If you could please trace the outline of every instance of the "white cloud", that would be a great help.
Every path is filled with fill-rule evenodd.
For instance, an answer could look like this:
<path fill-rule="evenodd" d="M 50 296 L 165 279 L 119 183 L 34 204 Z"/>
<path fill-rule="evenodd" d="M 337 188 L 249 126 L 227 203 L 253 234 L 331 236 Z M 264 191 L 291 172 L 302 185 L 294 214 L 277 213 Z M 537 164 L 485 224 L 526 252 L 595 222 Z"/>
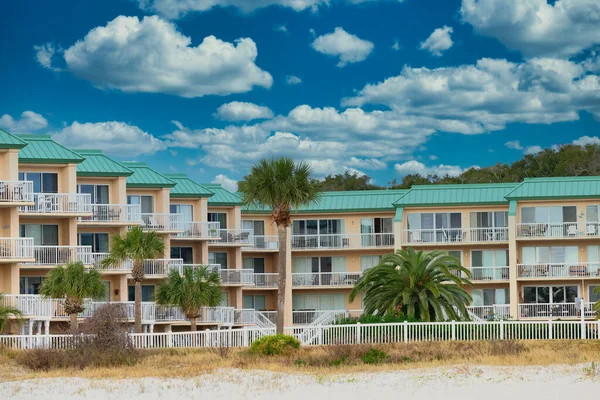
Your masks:
<path fill-rule="evenodd" d="M 236 101 L 227 103 L 220 106 L 215 114 L 215 117 L 227 121 L 248 121 L 256 119 L 268 119 L 273 117 L 273 112 L 268 107 L 256 105 L 256 104 L 245 102 L 239 102 Z"/>
<path fill-rule="evenodd" d="M 588 136 L 583 136 L 573 141 L 572 144 L 580 146 L 593 145 L 600 145 L 600 139 L 596 136 L 592 137 Z"/>
<path fill-rule="evenodd" d="M 191 39 L 178 31 L 175 25 L 156 16 L 147 16 L 141 21 L 136 17 L 119 16 L 106 25 L 94 28 L 87 35 L 64 52 L 64 57 L 69 71 L 80 77 L 90 81 L 100 89 L 116 89 L 127 92 L 165 93 L 190 98 L 208 95 L 222 95 L 247 92 L 258 86 L 270 88 L 272 84 L 272 78 L 269 73 L 259 68 L 255 63 L 258 52 L 255 42 L 249 38 L 238 39 L 235 43 L 225 42 L 213 36 L 206 36 L 196 48 L 191 45 Z"/>
<path fill-rule="evenodd" d="M 214 7 L 234 7 L 248 13 L 260 8 L 272 6 L 279 6 L 291 9 L 297 11 L 311 10 L 315 12 L 321 7 L 325 6 L 329 6 L 332 0 L 137 0 L 140 7 L 145 10 L 153 11 L 168 18 L 179 18 L 188 13 L 193 12 L 203 12 L 209 10 Z M 379 1 L 386 1 L 384 0 L 333 0 L 342 3 L 356 4 Z M 389 1 L 402 2 L 405 0 L 386 0 Z"/>
<path fill-rule="evenodd" d="M 41 115 L 32 111 L 24 111 L 21 115 L 20 119 L 14 119 L 10 114 L 5 114 L 0 117 L 0 128 L 4 129 L 10 133 L 29 133 L 48 127 L 48 121 Z"/>
<path fill-rule="evenodd" d="M 453 46 L 453 42 L 451 38 L 451 33 L 453 33 L 453 28 L 448 26 L 444 26 L 441 28 L 435 29 L 433 33 L 424 41 L 420 45 L 420 49 L 428 51 L 435 56 L 440 57 L 444 51 L 448 50 Z"/>
<path fill-rule="evenodd" d="M 401 46 L 398 40 L 396 40 L 392 46 L 391 48 L 396 51 L 399 51 L 401 48 Z"/>
<path fill-rule="evenodd" d="M 521 150 L 523 150 L 523 146 L 521 145 L 519 140 L 512 140 L 514 141 L 509 141 L 505 143 L 505 146 L 510 149 Z"/>
<path fill-rule="evenodd" d="M 349 161 L 346 162 L 346 165 L 350 167 L 355 167 L 372 170 L 382 170 L 387 168 L 387 164 L 381 160 L 373 158 L 367 159 L 359 158 L 355 157 L 351 157 Z"/>
<path fill-rule="evenodd" d="M 483 58 L 474 65 L 465 65 L 432 69 L 404 67 L 400 75 L 388 78 L 382 82 L 367 85 L 352 98 L 345 99 L 342 104 L 346 106 L 362 106 L 366 104 L 381 104 L 407 116 L 429 117 L 435 119 L 440 131 L 474 134 L 504 129 L 510 123 L 550 124 L 556 122 L 578 120 L 580 111 L 585 110 L 600 118 L 600 104 L 597 99 L 600 94 L 600 77 L 591 73 L 598 59 L 585 60 L 579 63 L 555 59 L 533 59 L 520 63 L 515 63 L 502 59 L 487 59 Z"/>
<path fill-rule="evenodd" d="M 222 174 L 218 174 L 213 180 L 212 183 L 216 184 L 220 184 L 224 187 L 223 188 L 232 192 L 237 192 L 237 181 L 233 179 L 228 178 L 227 176 Z"/>
<path fill-rule="evenodd" d="M 472 25 L 479 34 L 496 38 L 509 48 L 521 51 L 524 55 L 532 57 L 539 56 L 548 56 L 569 57 L 600 43 L 600 3 L 596 0 L 559 0 L 551 2 L 544 0 L 462 0 L 461 12 L 463 20 Z"/>
<path fill-rule="evenodd" d="M 281 24 L 274 27 L 274 30 L 278 32 L 288 33 L 289 32 L 287 26 L 285 24 Z"/>
<path fill-rule="evenodd" d="M 108 122 L 90 123 L 80 123 L 76 121 L 70 125 L 57 132 L 52 135 L 53 139 L 71 148 L 85 148 L 100 149 L 108 154 L 120 156 L 137 156 L 145 154 L 152 154 L 166 149 L 166 145 L 160 140 L 136 126 L 130 125 L 126 123 L 113 121 Z"/>
<path fill-rule="evenodd" d="M 420 162 L 413 160 L 402 163 L 402 164 L 394 164 L 394 169 L 397 174 L 401 176 L 412 174 L 419 174 L 423 176 L 431 175 L 446 176 L 446 175 L 453 176 L 458 176 L 466 170 L 458 166 L 446 165 L 442 164 L 435 166 L 427 166 Z"/>
<path fill-rule="evenodd" d="M 63 50 L 60 47 L 56 48 L 54 44 L 50 42 L 48 42 L 41 45 L 37 45 L 32 48 L 34 48 L 36 61 L 43 67 L 59 73 L 62 69 L 57 67 L 53 65 L 54 63 L 53 58 L 58 54 L 62 53 Z"/>
<path fill-rule="evenodd" d="M 427 158 L 429 158 L 429 160 L 433 161 L 438 160 L 438 156 L 434 155 L 431 155 Z"/>
<path fill-rule="evenodd" d="M 338 67 L 342 67 L 349 63 L 354 63 L 363 61 L 367 58 L 374 48 L 374 44 L 369 41 L 361 39 L 354 35 L 350 34 L 340 27 L 336 27 L 333 33 L 326 34 L 318 37 L 313 41 L 312 46 L 318 52 L 331 56 L 339 57 Z"/>
<path fill-rule="evenodd" d="M 292 75 L 288 75 L 287 77 L 286 75 L 286 83 L 290 85 L 297 85 L 301 83 L 302 83 L 302 79 L 296 76 Z"/>
<path fill-rule="evenodd" d="M 536 145 L 534 146 L 529 146 L 524 149 L 524 154 L 529 155 L 537 154 L 538 153 L 544 150 L 543 149 L 541 146 Z"/>

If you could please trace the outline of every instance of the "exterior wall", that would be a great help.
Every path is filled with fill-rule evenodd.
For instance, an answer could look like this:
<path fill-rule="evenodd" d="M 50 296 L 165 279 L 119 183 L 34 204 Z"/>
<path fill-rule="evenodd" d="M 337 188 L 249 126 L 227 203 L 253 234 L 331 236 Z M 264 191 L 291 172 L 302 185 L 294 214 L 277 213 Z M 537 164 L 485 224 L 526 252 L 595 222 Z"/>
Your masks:
<path fill-rule="evenodd" d="M 102 185 L 109 185 L 109 204 L 127 204 L 127 200 L 125 188 L 126 178 L 124 177 L 113 178 L 107 177 L 77 177 L 77 185 L 85 184 Z"/>
<path fill-rule="evenodd" d="M 15 181 L 18 180 L 19 165 L 18 164 L 18 157 L 19 149 L 0 149 L 0 180 L 11 180 Z"/>

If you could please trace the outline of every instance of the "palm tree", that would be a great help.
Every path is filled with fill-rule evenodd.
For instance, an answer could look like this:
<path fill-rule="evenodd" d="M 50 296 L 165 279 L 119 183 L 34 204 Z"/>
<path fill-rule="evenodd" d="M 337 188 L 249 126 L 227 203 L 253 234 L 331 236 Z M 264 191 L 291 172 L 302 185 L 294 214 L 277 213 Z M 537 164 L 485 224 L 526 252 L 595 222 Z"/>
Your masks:
<path fill-rule="evenodd" d="M 165 245 L 163 241 L 155 231 L 144 232 L 142 228 L 138 226 L 134 226 L 124 235 L 114 235 L 111 240 L 110 251 L 109 256 L 102 261 L 101 268 L 106 268 L 119 265 L 124 262 L 131 260 L 133 262 L 132 273 L 132 278 L 135 283 L 135 303 L 134 307 L 135 319 L 135 329 L 136 333 L 142 333 L 142 327 L 141 310 L 142 294 L 141 283 L 144 278 L 144 260 L 150 259 L 154 259 L 164 252 Z"/>
<path fill-rule="evenodd" d="M 84 298 L 91 298 L 96 299 L 104 297 L 106 288 L 102 280 L 100 272 L 94 269 L 86 269 L 82 262 L 73 262 L 66 265 L 51 270 L 41 285 L 40 292 L 43 295 L 54 298 L 64 298 L 64 310 L 70 317 L 70 328 L 74 333 L 77 329 L 77 314 L 84 312 Z"/>
<path fill-rule="evenodd" d="M 238 184 L 239 191 L 243 196 L 243 203 L 249 205 L 256 205 L 269 207 L 273 218 L 277 226 L 279 242 L 279 259 L 278 270 L 279 274 L 277 312 L 277 333 L 283 333 L 285 313 L 285 292 L 287 279 L 286 274 L 287 250 L 287 228 L 291 223 L 290 215 L 292 208 L 296 209 L 319 199 L 320 195 L 316 183 L 310 178 L 311 168 L 304 162 L 295 163 L 291 158 L 283 157 L 279 159 L 263 159 L 253 166 L 249 174 L 244 177 Z"/>
<path fill-rule="evenodd" d="M 158 304 L 165 305 L 174 305 L 180 307 L 186 317 L 190 320 L 191 326 L 191 331 L 197 331 L 196 321 L 200 314 L 201 308 L 206 306 L 213 307 L 218 305 L 221 300 L 221 282 L 220 277 L 217 271 L 209 271 L 207 267 L 200 267 L 198 268 L 185 268 L 182 275 L 176 270 L 171 270 L 166 280 L 158 287 L 156 299 Z"/>
<path fill-rule="evenodd" d="M 15 318 L 20 321 L 22 317 L 21 311 L 15 307 L 11 305 L 5 304 L 3 300 L 5 296 L 0 293 L 0 335 L 8 325 L 9 320 L 11 316 Z"/>
<path fill-rule="evenodd" d="M 385 256 L 378 265 L 366 271 L 356 284 L 350 295 L 350 301 L 353 301 L 357 294 L 363 293 L 364 309 L 366 314 L 386 315 L 403 313 L 410 318 L 416 318 L 424 321 L 443 320 L 445 316 L 452 319 L 468 318 L 467 306 L 471 301 L 471 297 L 464 287 L 473 285 L 468 279 L 471 275 L 468 270 L 457 263 L 457 259 L 442 251 L 418 252 L 410 247 Z M 460 277 L 463 273 L 467 278 Z"/>

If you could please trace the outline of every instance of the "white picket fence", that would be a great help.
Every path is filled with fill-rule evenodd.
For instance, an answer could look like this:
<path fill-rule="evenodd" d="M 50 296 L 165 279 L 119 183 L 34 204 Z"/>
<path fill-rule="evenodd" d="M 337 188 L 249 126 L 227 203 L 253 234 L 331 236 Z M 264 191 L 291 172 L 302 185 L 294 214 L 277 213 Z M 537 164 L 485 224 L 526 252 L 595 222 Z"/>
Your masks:
<path fill-rule="evenodd" d="M 550 321 L 499 321 L 465 322 L 397 323 L 330 325 L 286 328 L 285 333 L 293 336 L 300 340 L 303 345 L 320 345 L 377 344 L 452 341 L 528 340 L 600 340 L 600 321 Z M 193 332 L 129 334 L 134 346 L 141 349 L 170 348 L 231 347 L 247 347 L 257 339 L 275 333 L 274 328 L 245 328 L 239 329 L 208 330 Z M 0 348 L 24 349 L 37 348 L 51 348 L 64 349 L 73 345 L 75 338 L 69 335 L 0 335 Z"/>

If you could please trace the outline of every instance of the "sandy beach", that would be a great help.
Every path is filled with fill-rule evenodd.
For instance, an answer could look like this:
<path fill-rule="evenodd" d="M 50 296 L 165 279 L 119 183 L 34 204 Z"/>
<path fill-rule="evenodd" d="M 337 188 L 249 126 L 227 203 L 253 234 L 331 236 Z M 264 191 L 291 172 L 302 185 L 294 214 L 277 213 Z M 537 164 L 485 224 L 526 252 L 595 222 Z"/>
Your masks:
<path fill-rule="evenodd" d="M 585 364 L 576 366 L 516 367 L 456 366 L 452 367 L 332 376 L 328 375 L 289 374 L 260 371 L 224 370 L 187 379 L 160 379 L 152 378 L 115 380 L 71 378 L 40 379 L 0 383 L 0 389 L 5 399 L 47 399 L 51 400 L 92 399 L 145 399 L 257 399 L 272 400 L 276 399 L 295 400 L 340 398 L 349 399 L 395 398 L 410 399 L 521 399 L 533 397 L 547 400 L 571 398 L 588 399 L 596 398 L 600 389 L 600 375 L 584 372 Z"/>

